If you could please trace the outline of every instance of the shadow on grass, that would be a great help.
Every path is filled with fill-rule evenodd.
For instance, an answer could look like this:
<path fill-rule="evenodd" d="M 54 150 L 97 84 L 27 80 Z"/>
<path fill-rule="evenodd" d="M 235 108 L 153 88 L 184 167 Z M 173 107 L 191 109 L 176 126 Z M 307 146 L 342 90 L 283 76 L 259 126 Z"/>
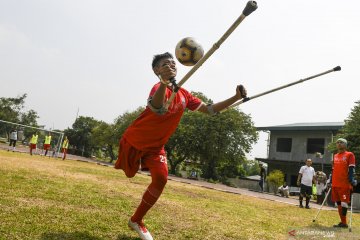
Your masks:
<path fill-rule="evenodd" d="M 121 236 L 120 234 L 116 240 L 141 240 L 141 238 L 135 237 L 131 237 L 127 235 L 123 234 Z"/>
<path fill-rule="evenodd" d="M 40 239 L 41 240 L 103 240 L 103 238 L 92 236 L 90 233 L 86 232 L 74 232 L 70 233 L 64 232 L 58 232 L 54 233 L 43 233 Z M 120 235 L 119 234 L 116 240 L 142 240 L 139 238 L 133 237 L 123 234 Z"/>
<path fill-rule="evenodd" d="M 96 237 L 87 232 L 76 232 L 78 231 L 70 233 L 66 232 L 47 233 L 43 233 L 40 239 L 43 240 L 85 240 L 103 240 L 103 238 Z"/>

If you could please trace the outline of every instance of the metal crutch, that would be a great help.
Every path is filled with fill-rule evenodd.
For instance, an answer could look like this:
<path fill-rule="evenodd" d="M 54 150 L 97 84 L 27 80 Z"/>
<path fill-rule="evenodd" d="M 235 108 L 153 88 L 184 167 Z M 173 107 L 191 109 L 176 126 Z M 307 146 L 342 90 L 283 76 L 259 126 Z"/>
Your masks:
<path fill-rule="evenodd" d="M 323 206 L 326 201 L 329 194 L 331 190 L 331 189 L 330 187 L 324 199 L 320 208 L 319 208 L 317 213 L 314 219 L 313 218 L 313 222 L 315 222 Z"/>

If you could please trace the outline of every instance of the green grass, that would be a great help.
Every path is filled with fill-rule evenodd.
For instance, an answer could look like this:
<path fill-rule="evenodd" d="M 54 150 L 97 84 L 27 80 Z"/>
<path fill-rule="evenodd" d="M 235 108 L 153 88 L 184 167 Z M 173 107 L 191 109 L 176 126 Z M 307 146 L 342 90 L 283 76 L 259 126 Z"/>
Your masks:
<path fill-rule="evenodd" d="M 131 179 L 126 178 L 122 171 L 103 166 L 75 161 L 64 161 L 18 153 L 0 151 L 0 239 L 38 239 L 42 240 L 65 239 L 86 239 L 93 240 L 108 239 L 123 240 L 128 239 L 133 240 L 138 239 L 136 234 L 127 228 L 127 222 L 140 201 L 143 193 L 150 181 L 149 176 L 139 175 Z M 145 218 L 145 222 L 156 240 L 211 239 L 288 239 L 288 232 L 294 229 L 302 231 L 308 230 L 334 233 L 336 237 L 331 239 L 359 239 L 360 233 L 360 214 L 353 214 L 353 233 L 343 230 L 334 232 L 333 228 L 327 227 L 339 221 L 337 211 L 322 211 L 316 225 L 311 222 L 317 210 L 307 210 L 284 204 L 241 195 L 226 193 L 175 182 L 169 181 L 161 197 Z M 311 233 L 307 239 L 314 239 L 314 235 L 319 233 Z M 305 235 L 298 235 L 296 239 L 306 239 Z"/>

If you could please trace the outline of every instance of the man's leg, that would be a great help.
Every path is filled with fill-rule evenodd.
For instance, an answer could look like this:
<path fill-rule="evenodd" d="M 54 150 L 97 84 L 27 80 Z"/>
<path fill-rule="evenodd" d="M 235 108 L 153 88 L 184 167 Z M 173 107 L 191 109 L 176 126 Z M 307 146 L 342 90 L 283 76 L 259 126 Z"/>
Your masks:
<path fill-rule="evenodd" d="M 289 196 L 289 190 L 284 190 L 284 194 L 287 199 Z"/>
<path fill-rule="evenodd" d="M 10 151 L 10 149 L 12 145 L 12 140 L 10 139 L 8 151 Z"/>
<path fill-rule="evenodd" d="M 156 202 L 160 196 L 167 182 L 168 171 L 166 159 L 165 155 L 152 155 L 154 156 L 145 157 L 143 158 L 145 164 L 150 170 L 152 181 L 146 190 L 144 194 L 141 202 L 131 219 L 132 222 L 136 222 L 141 223 L 145 215 L 148 211 Z"/>
<path fill-rule="evenodd" d="M 337 203 L 338 212 L 341 222 L 338 224 L 332 226 L 335 227 L 342 227 L 347 228 L 346 217 L 347 210 L 348 208 L 348 204 L 350 197 L 350 190 L 339 188 L 332 188 L 332 200 Z"/>
<path fill-rule="evenodd" d="M 63 158 L 61 159 L 65 160 L 66 158 L 67 149 L 65 147 L 63 150 Z"/>
<path fill-rule="evenodd" d="M 312 187 L 307 186 L 306 195 L 306 206 L 304 207 L 309 208 L 310 208 L 309 205 L 310 200 L 312 193 Z"/>
<path fill-rule="evenodd" d="M 340 201 L 341 209 L 341 213 L 339 212 L 340 217 L 341 221 L 342 224 L 343 222 L 343 226 L 347 226 L 347 221 L 346 217 L 348 208 L 349 208 L 350 198 L 350 189 L 346 188 L 341 188 L 340 192 L 341 202 Z"/>
<path fill-rule="evenodd" d="M 303 202 L 302 204 L 304 193 L 305 195 L 305 191 L 304 187 L 305 189 L 304 185 L 301 184 L 300 187 L 299 202 L 299 207 L 302 208 L 303 208 Z"/>

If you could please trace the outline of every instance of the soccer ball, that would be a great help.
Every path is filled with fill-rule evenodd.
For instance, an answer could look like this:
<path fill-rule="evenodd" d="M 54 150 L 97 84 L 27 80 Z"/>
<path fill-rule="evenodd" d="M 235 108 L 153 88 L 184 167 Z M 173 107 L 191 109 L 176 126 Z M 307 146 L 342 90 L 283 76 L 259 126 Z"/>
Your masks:
<path fill-rule="evenodd" d="M 182 64 L 188 66 L 192 66 L 196 64 L 203 56 L 204 55 L 204 51 L 202 47 L 194 38 L 189 37 L 182 39 L 177 45 L 175 51 L 175 55 L 178 61 Z"/>

